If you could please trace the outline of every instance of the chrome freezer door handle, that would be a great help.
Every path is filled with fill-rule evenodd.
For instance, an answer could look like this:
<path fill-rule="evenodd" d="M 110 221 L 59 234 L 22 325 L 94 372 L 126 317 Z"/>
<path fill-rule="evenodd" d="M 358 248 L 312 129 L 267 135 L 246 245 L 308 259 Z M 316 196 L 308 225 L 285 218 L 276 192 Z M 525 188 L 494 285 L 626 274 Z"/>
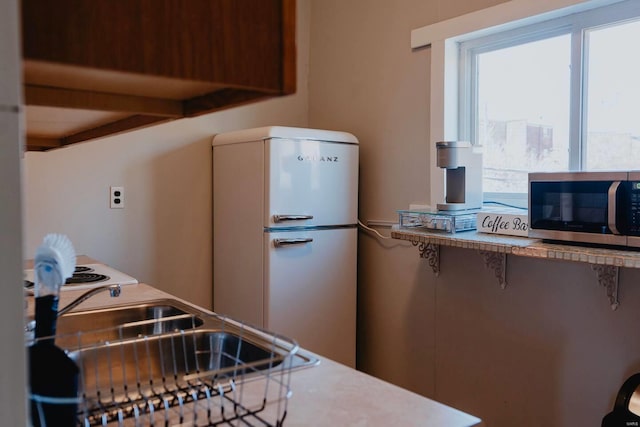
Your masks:
<path fill-rule="evenodd" d="M 305 244 L 313 242 L 313 238 L 292 238 L 290 239 L 274 239 L 274 245 L 276 248 L 280 247 L 284 247 L 294 245 L 298 245 Z"/>
<path fill-rule="evenodd" d="M 273 219 L 276 223 L 284 221 L 296 221 L 313 219 L 313 215 L 273 215 Z"/>

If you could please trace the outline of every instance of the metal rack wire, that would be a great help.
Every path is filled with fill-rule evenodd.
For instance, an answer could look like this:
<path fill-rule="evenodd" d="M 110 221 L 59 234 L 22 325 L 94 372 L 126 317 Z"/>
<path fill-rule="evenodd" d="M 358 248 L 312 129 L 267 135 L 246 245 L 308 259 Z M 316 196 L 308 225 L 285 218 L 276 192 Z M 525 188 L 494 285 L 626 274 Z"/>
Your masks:
<path fill-rule="evenodd" d="M 77 400 L 30 395 L 38 411 L 46 410 L 47 405 L 77 404 L 77 422 L 83 426 L 172 426 L 176 425 L 205 426 L 227 425 L 238 426 L 282 426 L 287 412 L 287 402 L 291 395 L 290 378 L 293 357 L 299 349 L 295 341 L 259 330 L 219 316 L 213 316 L 215 322 L 205 322 L 193 315 L 191 329 L 167 330 L 166 323 L 174 321 L 175 317 L 141 321 L 106 329 L 86 331 L 70 335 L 56 337 L 56 345 L 64 349 L 80 370 Z"/>

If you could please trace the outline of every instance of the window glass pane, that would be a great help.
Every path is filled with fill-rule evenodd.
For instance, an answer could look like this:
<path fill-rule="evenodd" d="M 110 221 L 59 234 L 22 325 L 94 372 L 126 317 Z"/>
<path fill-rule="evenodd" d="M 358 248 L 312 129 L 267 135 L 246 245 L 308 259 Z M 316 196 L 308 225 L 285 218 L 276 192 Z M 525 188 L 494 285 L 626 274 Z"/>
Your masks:
<path fill-rule="evenodd" d="M 477 142 L 483 146 L 484 153 L 483 158 L 484 167 L 483 192 L 526 193 L 528 172 L 567 170 L 569 165 L 570 51 L 570 34 L 477 54 Z"/>
<path fill-rule="evenodd" d="M 640 169 L 640 110 L 638 106 L 640 101 L 640 56 L 637 52 L 636 44 L 640 37 L 640 22 L 635 21 L 619 25 L 592 30 L 587 33 L 588 44 L 587 112 L 585 168 L 589 170 L 619 170 Z"/>

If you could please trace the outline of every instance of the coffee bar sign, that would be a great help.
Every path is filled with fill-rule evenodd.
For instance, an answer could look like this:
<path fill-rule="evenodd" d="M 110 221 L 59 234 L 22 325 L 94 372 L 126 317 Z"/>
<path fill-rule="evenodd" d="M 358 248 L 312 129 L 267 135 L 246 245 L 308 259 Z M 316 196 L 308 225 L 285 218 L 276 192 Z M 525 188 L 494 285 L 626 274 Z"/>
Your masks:
<path fill-rule="evenodd" d="M 528 213 L 510 213 L 492 212 L 480 211 L 477 215 L 477 231 L 486 233 L 508 235 L 527 237 L 528 235 Z"/>

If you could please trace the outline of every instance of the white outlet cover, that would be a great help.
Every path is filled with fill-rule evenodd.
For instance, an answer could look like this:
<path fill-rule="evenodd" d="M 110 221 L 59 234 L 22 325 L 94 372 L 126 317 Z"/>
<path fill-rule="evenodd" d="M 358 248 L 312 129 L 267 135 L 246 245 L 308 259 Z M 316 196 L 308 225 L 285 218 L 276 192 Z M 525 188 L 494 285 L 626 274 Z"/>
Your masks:
<path fill-rule="evenodd" d="M 124 187 L 118 186 L 110 186 L 110 209 L 124 209 Z"/>

